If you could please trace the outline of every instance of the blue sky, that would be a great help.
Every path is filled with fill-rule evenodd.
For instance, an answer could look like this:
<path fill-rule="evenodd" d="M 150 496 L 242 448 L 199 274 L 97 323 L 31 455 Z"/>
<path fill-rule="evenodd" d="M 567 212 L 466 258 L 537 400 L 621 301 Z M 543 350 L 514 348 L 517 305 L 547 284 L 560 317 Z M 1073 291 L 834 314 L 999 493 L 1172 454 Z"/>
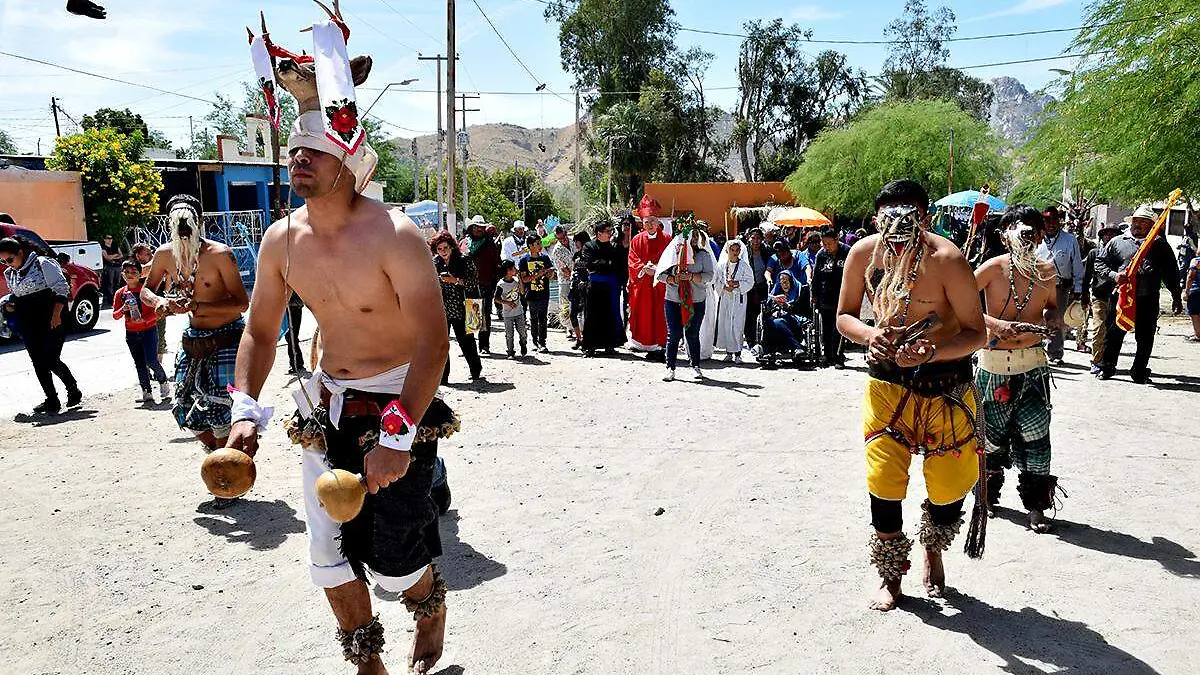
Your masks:
<path fill-rule="evenodd" d="M 214 90 L 239 96 L 241 82 L 252 77 L 244 26 L 257 26 L 256 8 L 264 9 L 275 40 L 293 49 L 311 48 L 311 39 L 297 29 L 322 17 L 317 5 L 301 0 L 103 0 L 111 18 L 101 22 L 65 14 L 62 0 L 0 0 L 0 50 L 211 100 Z M 445 51 L 445 4 L 412 0 L 343 0 L 343 11 L 352 29 L 350 53 L 371 53 L 376 64 L 366 88 L 413 77 L 421 80 L 407 88 L 393 87 L 373 111 L 393 124 L 394 134 L 431 133 L 436 125 L 433 65 L 416 61 L 418 52 L 430 55 Z M 55 133 L 49 114 L 49 97 L 57 96 L 66 112 L 76 119 L 100 107 L 131 108 L 178 143 L 186 143 L 189 114 L 199 122 L 208 109 L 205 103 L 76 74 L 0 55 L 0 127 L 15 137 L 22 151 L 33 151 L 40 137 L 45 152 Z M 738 32 L 746 19 L 781 17 L 812 29 L 815 39 L 882 39 L 882 27 L 901 12 L 903 1 L 819 0 L 787 3 L 746 0 L 730 4 L 704 0 L 674 0 L 678 23 L 691 28 Z M 536 84 L 501 44 L 472 0 L 458 0 L 459 91 L 531 92 Z M 552 92 L 569 92 L 571 78 L 561 69 L 556 28 L 542 18 L 544 5 L 536 0 L 477 0 L 535 76 Z M 1000 0 L 999 4 L 947 2 L 958 18 L 959 36 L 1074 27 L 1081 24 L 1082 0 Z M 471 105 L 482 110 L 469 116 L 469 123 L 506 122 L 529 127 L 563 127 L 573 120 L 573 100 L 566 96 L 487 94 Z M 950 65 L 963 66 L 1055 56 L 1063 53 L 1073 33 L 1052 34 L 951 44 Z M 738 39 L 680 32 L 681 47 L 699 45 L 717 55 L 707 77 L 711 101 L 729 109 L 735 101 Z M 1073 60 L 1064 60 L 969 70 L 984 80 L 1008 74 L 1034 90 L 1056 77 L 1049 68 L 1070 68 Z M 838 45 L 854 65 L 876 74 L 886 55 L 882 45 Z M 366 106 L 378 92 L 361 91 L 358 98 Z M 64 116 L 64 133 L 74 127 Z M 812 54 L 828 47 L 811 45 Z"/>

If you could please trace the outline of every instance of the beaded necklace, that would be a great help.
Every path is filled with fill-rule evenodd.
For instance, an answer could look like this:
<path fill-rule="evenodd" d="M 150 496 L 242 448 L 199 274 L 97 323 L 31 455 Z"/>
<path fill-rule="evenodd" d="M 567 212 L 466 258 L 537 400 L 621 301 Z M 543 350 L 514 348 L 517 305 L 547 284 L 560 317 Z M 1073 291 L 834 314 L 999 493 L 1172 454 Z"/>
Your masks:
<path fill-rule="evenodd" d="M 1032 279 L 1029 282 L 1029 286 L 1023 300 L 1018 299 L 1015 287 L 1015 263 L 1014 256 L 1010 251 L 1010 268 L 1009 272 L 1010 298 L 1013 300 L 1016 311 L 1018 317 L 1031 300 L 1034 289 L 1036 285 Z"/>

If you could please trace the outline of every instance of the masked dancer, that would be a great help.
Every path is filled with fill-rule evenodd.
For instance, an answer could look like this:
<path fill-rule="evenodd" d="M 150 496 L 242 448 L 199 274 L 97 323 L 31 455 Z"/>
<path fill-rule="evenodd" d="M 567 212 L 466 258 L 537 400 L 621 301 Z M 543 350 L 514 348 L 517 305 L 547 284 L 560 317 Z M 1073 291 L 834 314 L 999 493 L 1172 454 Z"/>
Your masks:
<path fill-rule="evenodd" d="M 354 105 L 354 86 L 364 81 L 367 73 L 347 62 L 340 21 L 313 25 L 316 88 L 321 102 L 302 107 L 288 140 L 288 168 L 294 193 L 306 204 L 269 228 L 263 240 L 248 326 L 238 354 L 235 422 L 229 445 L 252 454 L 259 449 L 258 434 L 265 429 L 270 412 L 256 401 L 273 364 L 279 328 L 291 291 L 300 296 L 318 321 L 323 350 L 312 378 L 295 395 L 299 409 L 287 425 L 291 441 L 302 446 L 302 472 L 311 580 L 324 591 L 336 618 L 343 655 L 363 673 L 383 673 L 384 627 L 373 610 L 367 579 L 400 596 L 416 621 L 408 669 L 427 674 L 442 654 L 446 617 L 446 584 L 432 562 L 442 553 L 437 524 L 438 508 L 431 496 L 438 442 L 458 429 L 456 417 L 436 395 L 448 354 L 447 320 L 430 250 L 416 225 L 403 213 L 362 195 L 377 164 Z M 367 494 L 359 515 L 339 526 L 321 507 L 314 490 L 317 479 L 332 467 L 359 474 Z M 305 68 L 302 64 L 284 60 L 279 69 Z M 338 123 L 330 133 L 329 111 Z"/>
<path fill-rule="evenodd" d="M 189 325 L 183 332 L 181 348 L 176 358 L 173 414 L 180 427 L 192 432 L 209 452 L 223 446 L 230 432 L 232 399 L 226 389 L 233 384 L 236 353 L 245 325 L 242 316 L 249 303 L 233 251 L 227 245 L 206 238 L 201 203 L 191 195 L 177 195 L 166 203 L 172 238 L 155 252 L 144 288 L 155 289 L 165 282 L 167 290 L 163 296 L 154 298 L 158 315 L 189 314 Z"/>
<path fill-rule="evenodd" d="M 1006 468 L 1018 468 L 1018 493 L 1029 516 L 1029 528 L 1040 533 L 1050 530 L 1043 513 L 1052 506 L 1057 477 L 1050 475 L 1051 447 L 1049 433 L 1051 416 L 1050 372 L 1042 340 L 1057 320 L 1058 276 L 1053 262 L 1036 254 L 1046 230 L 1042 214 L 1028 205 L 1013 205 L 1006 210 L 1000 224 L 1009 253 L 989 259 L 975 273 L 979 290 L 985 294 L 985 320 L 990 338 L 980 357 L 977 376 L 986 426 L 988 506 L 993 510 L 998 502 Z"/>
<path fill-rule="evenodd" d="M 864 429 L 868 487 L 874 531 L 870 540 L 870 558 L 883 580 L 869 607 L 879 610 L 892 610 L 901 596 L 901 580 L 909 568 L 910 538 L 903 532 L 902 500 L 906 497 L 911 457 L 921 455 L 927 490 L 918 538 L 925 551 L 924 585 L 930 597 L 942 596 L 946 582 L 941 554 L 948 549 L 961 526 L 964 498 L 978 482 L 980 445 L 970 356 L 985 343 L 984 321 L 970 266 L 953 242 L 928 232 L 927 193 L 921 185 L 907 179 L 886 184 L 875 200 L 879 233 L 860 240 L 847 257 L 837 319 L 838 330 L 847 338 L 869 348 L 869 378 L 864 399 Z M 981 556 L 986 514 L 977 502 L 968 539 L 968 554 Z M 859 318 L 865 290 L 869 295 L 877 325 L 869 326 Z"/>

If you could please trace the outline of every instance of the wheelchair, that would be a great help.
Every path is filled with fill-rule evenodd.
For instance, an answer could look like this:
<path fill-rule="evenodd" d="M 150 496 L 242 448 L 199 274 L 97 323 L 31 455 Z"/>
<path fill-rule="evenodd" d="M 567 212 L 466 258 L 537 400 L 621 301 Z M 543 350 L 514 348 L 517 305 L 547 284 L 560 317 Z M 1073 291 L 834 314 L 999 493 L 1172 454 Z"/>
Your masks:
<path fill-rule="evenodd" d="M 821 358 L 820 335 L 820 316 L 811 301 L 810 287 L 806 285 L 801 288 L 794 311 L 779 306 L 769 297 L 764 301 L 757 330 L 761 349 L 755 360 L 764 368 L 773 369 L 783 365 L 790 365 L 800 368 L 812 368 L 817 366 Z M 799 344 L 798 350 L 775 324 L 776 318 L 792 317 L 788 321 L 794 338 Z"/>

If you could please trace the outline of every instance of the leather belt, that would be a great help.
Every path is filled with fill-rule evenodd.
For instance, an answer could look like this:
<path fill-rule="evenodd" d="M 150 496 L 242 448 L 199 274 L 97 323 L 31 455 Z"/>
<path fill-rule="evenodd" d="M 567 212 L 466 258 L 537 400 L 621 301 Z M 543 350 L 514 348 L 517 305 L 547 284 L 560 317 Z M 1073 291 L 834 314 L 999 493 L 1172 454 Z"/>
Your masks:
<path fill-rule="evenodd" d="M 380 417 L 382 412 L 382 406 L 379 402 L 380 395 L 361 392 L 353 390 L 347 390 L 343 396 L 341 417 Z M 331 397 L 331 393 L 326 388 L 322 387 L 320 397 L 321 405 L 328 409 Z"/>

